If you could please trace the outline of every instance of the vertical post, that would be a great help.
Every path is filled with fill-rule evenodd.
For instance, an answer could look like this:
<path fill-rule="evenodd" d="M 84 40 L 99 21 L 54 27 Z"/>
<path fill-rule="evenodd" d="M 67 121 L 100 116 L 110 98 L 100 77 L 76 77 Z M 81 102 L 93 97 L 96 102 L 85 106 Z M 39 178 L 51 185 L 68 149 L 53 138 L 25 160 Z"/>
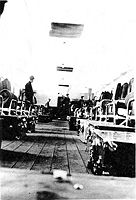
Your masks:
<path fill-rule="evenodd" d="M 89 88 L 88 91 L 89 96 L 89 100 L 92 100 L 92 88 Z"/>
<path fill-rule="evenodd" d="M 0 0 L 0 18 L 2 14 L 3 13 L 5 4 L 7 1 L 8 0 Z M 3 118 L 0 116 L 0 148 L 1 150 L 2 136 L 3 131 L 2 124 Z"/>
<path fill-rule="evenodd" d="M 0 148 L 1 150 L 2 137 L 2 131 L 3 133 L 2 124 L 2 120 L 3 120 L 0 116 Z"/>

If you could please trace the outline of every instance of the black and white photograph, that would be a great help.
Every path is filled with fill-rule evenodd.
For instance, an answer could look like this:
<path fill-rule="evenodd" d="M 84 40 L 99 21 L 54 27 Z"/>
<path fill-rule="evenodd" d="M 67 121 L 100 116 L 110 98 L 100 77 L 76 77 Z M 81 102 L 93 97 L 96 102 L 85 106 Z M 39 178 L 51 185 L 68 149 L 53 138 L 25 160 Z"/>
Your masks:
<path fill-rule="evenodd" d="M 135 101 L 136 49 L 136 0 L 0 0 L 0 200 L 47 200 L 66 199 L 77 200 L 104 199 L 136 199 L 136 150 L 135 111 L 136 105 Z"/>

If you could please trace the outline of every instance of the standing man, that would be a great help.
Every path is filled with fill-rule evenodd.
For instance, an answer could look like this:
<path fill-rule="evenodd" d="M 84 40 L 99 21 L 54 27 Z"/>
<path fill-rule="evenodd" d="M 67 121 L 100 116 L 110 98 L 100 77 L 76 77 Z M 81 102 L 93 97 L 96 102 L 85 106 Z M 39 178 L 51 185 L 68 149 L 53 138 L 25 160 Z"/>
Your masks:
<path fill-rule="evenodd" d="M 32 86 L 32 83 L 34 79 L 34 76 L 30 76 L 30 80 L 29 81 L 25 86 L 25 92 L 26 102 L 30 102 L 28 103 L 33 104 L 33 100 L 34 94 Z"/>
<path fill-rule="evenodd" d="M 48 110 L 50 107 L 50 103 L 51 99 L 49 98 L 47 102 L 46 101 L 45 106 Z"/>
<path fill-rule="evenodd" d="M 69 116 L 70 114 L 70 101 L 69 94 L 66 94 L 66 96 L 64 100 L 65 104 L 65 112 L 66 116 Z"/>

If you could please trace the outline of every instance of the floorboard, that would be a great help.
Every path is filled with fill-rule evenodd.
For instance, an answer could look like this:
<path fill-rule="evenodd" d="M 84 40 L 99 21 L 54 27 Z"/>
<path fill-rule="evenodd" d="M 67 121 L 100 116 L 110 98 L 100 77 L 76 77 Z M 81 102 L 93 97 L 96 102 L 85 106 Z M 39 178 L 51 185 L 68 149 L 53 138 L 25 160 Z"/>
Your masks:
<path fill-rule="evenodd" d="M 86 169 L 88 153 L 86 151 L 86 145 L 81 142 L 78 137 L 76 131 L 69 131 L 68 122 L 59 120 L 55 120 L 48 123 L 40 123 L 36 125 L 36 132 L 27 134 L 27 137 L 21 140 L 16 140 L 10 141 L 6 140 L 2 141 L 2 147 L 1 166 L 3 167 L 14 168 L 34 170 L 44 170 L 44 172 L 51 172 L 55 169 L 59 169 L 67 171 L 69 173 L 89 173 Z"/>

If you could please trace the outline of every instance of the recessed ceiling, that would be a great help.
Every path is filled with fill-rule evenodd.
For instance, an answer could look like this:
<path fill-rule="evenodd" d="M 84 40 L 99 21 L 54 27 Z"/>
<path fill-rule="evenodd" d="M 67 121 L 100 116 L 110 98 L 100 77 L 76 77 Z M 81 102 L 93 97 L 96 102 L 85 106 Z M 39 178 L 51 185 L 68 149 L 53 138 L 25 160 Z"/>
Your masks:
<path fill-rule="evenodd" d="M 57 66 L 57 71 L 62 71 L 69 72 L 73 72 L 73 68 L 71 67 L 65 67 Z"/>
<path fill-rule="evenodd" d="M 51 25 L 51 29 L 49 33 L 50 36 L 56 37 L 60 37 L 75 38 L 80 37 L 82 33 L 84 25 L 82 24 L 78 24 L 64 23 L 60 23 L 52 22 Z"/>

